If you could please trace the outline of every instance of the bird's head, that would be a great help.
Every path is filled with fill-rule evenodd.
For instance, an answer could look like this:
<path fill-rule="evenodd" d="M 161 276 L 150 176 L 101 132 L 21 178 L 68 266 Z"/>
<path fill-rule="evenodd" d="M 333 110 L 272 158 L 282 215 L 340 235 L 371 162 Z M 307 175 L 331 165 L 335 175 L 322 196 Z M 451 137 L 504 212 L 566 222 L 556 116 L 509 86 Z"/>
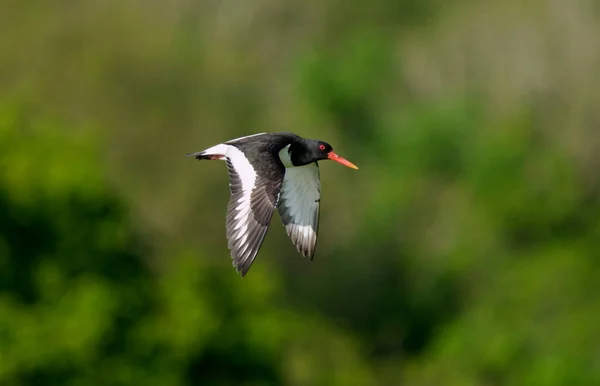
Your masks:
<path fill-rule="evenodd" d="M 293 165 L 298 166 L 306 165 L 321 160 L 332 160 L 350 168 L 357 169 L 359 168 L 349 161 L 341 157 L 334 152 L 331 145 L 323 141 L 317 140 L 303 139 L 293 143 L 290 147 L 290 158 Z"/>

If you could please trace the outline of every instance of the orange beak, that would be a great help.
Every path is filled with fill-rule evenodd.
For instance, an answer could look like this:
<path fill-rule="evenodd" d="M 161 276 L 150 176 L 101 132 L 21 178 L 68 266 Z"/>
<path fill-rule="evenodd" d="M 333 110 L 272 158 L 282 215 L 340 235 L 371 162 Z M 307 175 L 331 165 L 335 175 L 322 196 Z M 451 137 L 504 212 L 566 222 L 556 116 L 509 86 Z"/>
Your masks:
<path fill-rule="evenodd" d="M 358 169 L 358 167 L 352 163 L 345 159 L 341 157 L 332 151 L 328 153 L 328 159 L 335 161 L 343 165 L 353 169 Z"/>

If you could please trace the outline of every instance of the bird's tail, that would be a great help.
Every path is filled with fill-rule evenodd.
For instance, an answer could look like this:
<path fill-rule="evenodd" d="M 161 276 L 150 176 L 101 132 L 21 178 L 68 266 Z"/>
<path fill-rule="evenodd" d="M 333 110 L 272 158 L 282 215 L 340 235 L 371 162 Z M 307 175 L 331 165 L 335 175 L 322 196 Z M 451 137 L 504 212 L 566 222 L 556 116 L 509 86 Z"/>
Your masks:
<path fill-rule="evenodd" d="M 224 144 L 220 144 L 204 150 L 203 151 L 187 154 L 188 157 L 193 157 L 199 160 L 218 160 L 226 158 L 226 152 L 227 148 Z"/>
<path fill-rule="evenodd" d="M 207 154 L 203 151 L 200 152 L 192 153 L 186 155 L 186 156 L 191 157 L 193 157 L 198 160 L 218 160 L 226 157 L 222 154 Z"/>

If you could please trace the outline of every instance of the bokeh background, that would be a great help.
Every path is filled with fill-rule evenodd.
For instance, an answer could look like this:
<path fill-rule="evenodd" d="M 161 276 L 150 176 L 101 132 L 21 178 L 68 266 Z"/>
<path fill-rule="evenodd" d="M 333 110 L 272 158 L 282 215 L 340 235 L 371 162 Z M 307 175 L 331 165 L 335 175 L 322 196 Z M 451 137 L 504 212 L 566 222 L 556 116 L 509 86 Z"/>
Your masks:
<path fill-rule="evenodd" d="M 600 385 L 600 178 L 600 6 L 593 0 L 470 1 L 406 0 L 311 0 L 31 1 L 5 0 L 0 13 L 0 385 L 410 385 Z M 360 166 L 357 172 L 331 162 L 321 162 L 322 200 L 320 235 L 315 261 L 310 263 L 295 251 L 276 215 L 262 249 L 249 274 L 242 280 L 231 265 L 224 228 L 229 183 L 224 163 L 196 161 L 183 156 L 235 137 L 268 131 L 289 131 L 330 142 L 338 153 Z"/>

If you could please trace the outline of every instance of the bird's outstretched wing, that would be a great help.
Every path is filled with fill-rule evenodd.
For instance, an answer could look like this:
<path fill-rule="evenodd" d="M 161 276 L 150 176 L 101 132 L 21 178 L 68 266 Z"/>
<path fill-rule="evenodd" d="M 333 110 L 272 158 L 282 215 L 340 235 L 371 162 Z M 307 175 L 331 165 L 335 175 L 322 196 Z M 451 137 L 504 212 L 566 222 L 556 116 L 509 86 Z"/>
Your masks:
<path fill-rule="evenodd" d="M 226 228 L 228 243 L 234 267 L 243 277 L 248 272 L 263 242 L 278 201 L 285 171 L 282 166 L 276 165 L 269 170 L 256 170 L 242 152 L 231 145 L 227 151 L 226 163 L 229 171 L 231 197 L 228 206 L 226 222 Z"/>
<path fill-rule="evenodd" d="M 304 166 L 287 168 L 283 182 L 278 209 L 279 213 L 288 235 L 300 253 L 312 260 L 314 256 L 316 246 L 319 220 L 320 194 L 320 180 L 318 164 L 315 162 Z"/>

